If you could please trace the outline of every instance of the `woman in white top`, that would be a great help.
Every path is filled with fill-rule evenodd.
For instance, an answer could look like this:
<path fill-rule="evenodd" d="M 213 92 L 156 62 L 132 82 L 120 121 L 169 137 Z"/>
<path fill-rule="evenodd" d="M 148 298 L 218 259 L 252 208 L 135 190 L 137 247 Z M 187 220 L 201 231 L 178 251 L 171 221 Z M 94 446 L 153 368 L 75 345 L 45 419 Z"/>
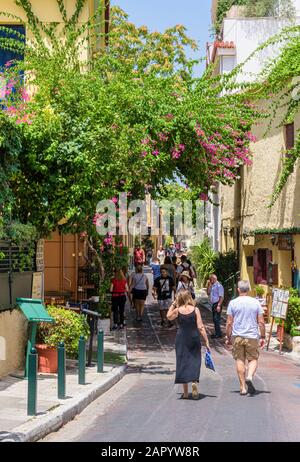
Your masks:
<path fill-rule="evenodd" d="M 136 316 L 137 314 L 136 320 L 140 322 L 142 321 L 142 317 L 144 312 L 145 301 L 147 297 L 149 289 L 149 282 L 147 276 L 143 272 L 143 267 L 139 265 L 136 268 L 136 272 L 131 277 L 130 288 L 133 298 L 134 307 L 136 310 Z"/>
<path fill-rule="evenodd" d="M 188 271 L 183 271 L 180 276 L 179 278 L 179 282 L 177 287 L 176 296 L 180 291 L 184 290 L 188 290 L 190 293 L 192 298 L 195 299 L 195 295 L 193 283 L 192 279 Z"/>
<path fill-rule="evenodd" d="M 164 263 L 165 255 L 165 251 L 163 247 L 164 246 L 160 246 L 160 247 L 157 253 L 157 257 L 160 262 L 161 265 L 165 264 Z"/>

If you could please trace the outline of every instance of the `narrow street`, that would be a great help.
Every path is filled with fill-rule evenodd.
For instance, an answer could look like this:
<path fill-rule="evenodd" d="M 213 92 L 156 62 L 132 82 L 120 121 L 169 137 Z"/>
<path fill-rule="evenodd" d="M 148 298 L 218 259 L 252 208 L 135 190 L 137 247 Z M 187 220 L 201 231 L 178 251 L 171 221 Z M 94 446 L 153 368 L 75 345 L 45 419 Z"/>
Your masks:
<path fill-rule="evenodd" d="M 145 316 L 142 327 L 138 327 L 134 320 L 134 311 L 129 311 L 127 319 L 129 358 L 128 372 L 124 379 L 87 408 L 82 414 L 59 431 L 48 436 L 42 441 L 53 442 L 65 441 L 92 442 L 250 442 L 300 441 L 300 365 L 281 357 L 277 353 L 265 352 L 261 355 L 258 374 L 255 379 L 257 395 L 243 397 L 239 395 L 239 386 L 231 353 L 224 348 L 222 342 L 212 341 L 211 345 L 217 371 L 216 374 L 202 366 L 200 384 L 200 397 L 199 401 L 189 400 L 181 400 L 181 387 L 174 384 L 175 359 L 174 344 L 176 328 L 167 329 L 160 326 L 158 308 L 152 303 L 146 307 Z M 203 317 L 208 333 L 212 332 L 211 314 L 205 310 Z"/>

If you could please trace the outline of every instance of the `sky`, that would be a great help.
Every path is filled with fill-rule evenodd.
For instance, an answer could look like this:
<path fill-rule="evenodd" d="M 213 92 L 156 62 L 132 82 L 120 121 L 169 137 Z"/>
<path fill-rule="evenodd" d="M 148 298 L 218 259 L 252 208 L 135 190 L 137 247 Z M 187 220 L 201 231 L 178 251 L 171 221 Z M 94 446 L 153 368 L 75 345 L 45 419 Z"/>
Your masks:
<path fill-rule="evenodd" d="M 183 24 L 187 29 L 187 34 L 192 38 L 197 41 L 200 48 L 197 58 L 206 57 L 206 43 L 212 40 L 210 36 L 211 20 L 211 0 L 111 0 L 111 5 L 117 5 L 123 9 L 129 16 L 129 20 L 139 26 L 146 25 L 150 30 L 162 32 L 167 28 L 171 27 L 177 24 Z M 196 69 L 195 74 L 198 75 L 205 69 L 205 61 Z"/>

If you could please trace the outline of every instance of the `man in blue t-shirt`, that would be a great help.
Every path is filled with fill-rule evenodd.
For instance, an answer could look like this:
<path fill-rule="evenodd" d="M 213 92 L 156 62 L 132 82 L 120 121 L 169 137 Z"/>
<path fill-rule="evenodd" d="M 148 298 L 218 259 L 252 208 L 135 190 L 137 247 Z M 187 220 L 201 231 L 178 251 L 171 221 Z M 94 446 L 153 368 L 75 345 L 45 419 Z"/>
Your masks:
<path fill-rule="evenodd" d="M 154 259 L 153 263 L 150 264 L 150 266 L 152 270 L 153 275 L 153 279 L 154 281 L 161 276 L 161 272 L 160 268 L 161 268 L 159 259 L 157 258 L 155 259 Z"/>
<path fill-rule="evenodd" d="M 238 286 L 239 297 L 230 302 L 227 311 L 227 319 L 226 330 L 227 338 L 226 343 L 230 344 L 233 337 L 233 357 L 236 361 L 237 371 L 240 383 L 240 394 L 243 396 L 249 394 L 253 395 L 256 391 L 252 381 L 258 366 L 259 350 L 259 346 L 263 348 L 265 341 L 265 325 L 263 313 L 263 309 L 259 301 L 249 296 L 250 286 L 249 281 L 239 281 Z M 246 361 L 248 361 L 248 370 L 246 379 Z"/>

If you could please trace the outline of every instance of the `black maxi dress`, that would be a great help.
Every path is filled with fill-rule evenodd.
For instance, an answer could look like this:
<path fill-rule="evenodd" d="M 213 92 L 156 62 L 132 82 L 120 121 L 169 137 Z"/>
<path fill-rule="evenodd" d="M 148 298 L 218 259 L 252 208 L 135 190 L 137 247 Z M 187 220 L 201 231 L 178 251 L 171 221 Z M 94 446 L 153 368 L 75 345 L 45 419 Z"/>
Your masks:
<path fill-rule="evenodd" d="M 176 373 L 175 384 L 185 384 L 193 382 L 199 382 L 201 363 L 201 344 L 200 335 L 197 325 L 195 309 L 192 313 L 184 315 L 179 312 L 178 317 L 179 328 L 177 332 L 175 345 L 176 353 Z"/>

